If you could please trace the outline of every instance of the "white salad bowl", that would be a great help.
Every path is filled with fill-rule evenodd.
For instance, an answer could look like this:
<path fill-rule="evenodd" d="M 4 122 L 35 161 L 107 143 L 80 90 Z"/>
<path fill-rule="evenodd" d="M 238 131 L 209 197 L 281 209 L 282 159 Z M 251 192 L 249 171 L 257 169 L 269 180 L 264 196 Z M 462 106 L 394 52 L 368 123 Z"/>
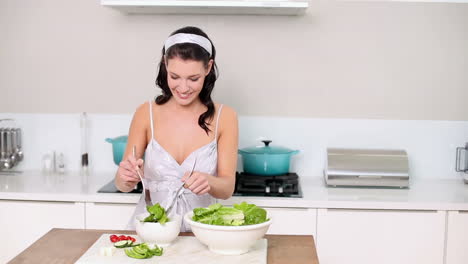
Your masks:
<path fill-rule="evenodd" d="M 170 245 L 178 236 L 180 232 L 182 217 L 179 215 L 172 215 L 169 221 L 163 224 L 152 222 L 141 222 L 150 214 L 146 213 L 142 213 L 135 217 L 135 222 L 136 232 L 139 237 L 145 242 L 149 244 L 154 244 L 160 247 L 165 247 Z"/>
<path fill-rule="evenodd" d="M 238 255 L 247 253 L 256 242 L 264 236 L 272 222 L 271 217 L 268 221 L 259 224 L 239 226 L 224 226 L 204 224 L 192 220 L 193 214 L 192 210 L 184 215 L 184 219 L 191 227 L 191 229 L 197 239 L 208 247 L 212 252 L 224 255 Z"/>

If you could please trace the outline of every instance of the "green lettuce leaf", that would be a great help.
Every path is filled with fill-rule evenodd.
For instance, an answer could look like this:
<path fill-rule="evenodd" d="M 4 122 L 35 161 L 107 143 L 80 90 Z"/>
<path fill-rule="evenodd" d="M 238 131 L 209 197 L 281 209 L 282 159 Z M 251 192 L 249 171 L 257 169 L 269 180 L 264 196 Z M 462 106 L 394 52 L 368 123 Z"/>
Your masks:
<path fill-rule="evenodd" d="M 170 220 L 167 216 L 164 208 L 159 205 L 161 204 L 157 203 L 155 205 L 151 206 L 147 206 L 147 211 L 151 214 L 142 221 L 145 222 L 159 222 L 160 224 L 164 224 Z"/>
<path fill-rule="evenodd" d="M 222 207 L 222 205 L 218 203 L 210 205 L 206 208 L 196 208 L 193 210 L 195 219 L 202 218 L 206 217 L 211 215 L 220 208 Z M 197 221 L 196 219 L 195 221 Z"/>
<path fill-rule="evenodd" d="M 265 209 L 258 207 L 254 204 L 247 204 L 246 202 L 242 202 L 242 203 L 233 205 L 235 209 L 242 210 L 244 214 L 245 225 L 249 225 L 262 223 L 268 221 L 267 217 L 267 213 Z"/>
<path fill-rule="evenodd" d="M 194 214 L 192 220 L 202 223 L 214 225 L 233 226 L 248 225 L 262 223 L 268 220 L 266 217 L 267 213 L 264 209 L 260 208 L 253 204 L 247 204 L 245 201 L 240 204 L 235 204 L 234 207 L 225 207 L 220 204 L 213 204 L 206 208 L 196 208 L 193 210 Z"/>

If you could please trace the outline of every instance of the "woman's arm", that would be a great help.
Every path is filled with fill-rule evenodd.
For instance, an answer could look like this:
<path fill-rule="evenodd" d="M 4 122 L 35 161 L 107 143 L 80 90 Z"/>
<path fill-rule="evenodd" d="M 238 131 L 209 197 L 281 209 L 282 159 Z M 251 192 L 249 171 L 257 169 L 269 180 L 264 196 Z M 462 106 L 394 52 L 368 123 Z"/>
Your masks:
<path fill-rule="evenodd" d="M 198 172 L 194 172 L 192 176 L 186 181 L 186 184 L 191 191 L 199 195 L 207 193 L 218 199 L 227 199 L 231 197 L 234 191 L 235 179 L 235 174 L 237 166 L 238 148 L 238 122 L 236 112 L 231 108 L 227 106 L 224 106 L 219 120 L 218 129 L 218 151 L 217 176 L 210 175 Z M 183 177 L 182 182 L 188 176 L 188 172 Z"/>
<path fill-rule="evenodd" d="M 123 156 L 124 158 L 120 164 L 115 177 L 115 184 L 118 189 L 123 192 L 130 192 L 140 180 L 135 168 L 143 165 L 143 161 L 141 158 L 146 148 L 147 142 L 147 131 L 149 114 L 148 113 L 149 109 L 148 102 L 138 107 L 134 115 L 130 126 L 127 144 L 125 152 Z M 135 144 L 136 148 L 136 158 L 134 158 L 132 149 Z M 143 173 L 142 168 L 139 172 Z"/>

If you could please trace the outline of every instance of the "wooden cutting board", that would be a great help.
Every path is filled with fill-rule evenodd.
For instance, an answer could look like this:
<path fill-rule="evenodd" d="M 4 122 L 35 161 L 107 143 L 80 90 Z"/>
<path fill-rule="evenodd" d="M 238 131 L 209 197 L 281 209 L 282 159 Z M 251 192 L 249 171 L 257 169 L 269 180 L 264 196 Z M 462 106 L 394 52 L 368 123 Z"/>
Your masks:
<path fill-rule="evenodd" d="M 189 236 L 180 236 L 169 246 L 164 249 L 162 256 L 155 256 L 149 259 L 134 259 L 129 257 L 125 254 L 124 249 L 117 248 L 113 256 L 101 256 L 99 251 L 101 247 L 109 247 L 114 245 L 109 239 L 110 234 L 104 234 L 78 259 L 77 264 L 101 264 L 112 263 L 121 264 L 144 263 L 173 264 L 178 264 L 182 263 L 187 264 L 195 263 L 214 264 L 236 264 L 240 263 L 245 264 L 267 264 L 267 239 L 264 238 L 257 241 L 248 253 L 240 255 L 232 256 L 220 255 L 212 252 L 195 237 Z M 138 236 L 134 236 L 139 243 L 141 240 Z"/>

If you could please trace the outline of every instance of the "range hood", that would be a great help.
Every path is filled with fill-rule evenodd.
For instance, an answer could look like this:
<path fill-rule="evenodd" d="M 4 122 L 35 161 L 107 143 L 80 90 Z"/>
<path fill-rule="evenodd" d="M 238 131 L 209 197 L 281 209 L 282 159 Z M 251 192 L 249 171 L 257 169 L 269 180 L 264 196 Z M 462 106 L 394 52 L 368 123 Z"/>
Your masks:
<path fill-rule="evenodd" d="M 101 6 L 110 7 L 129 14 L 211 14 L 216 15 L 220 14 L 239 15 L 303 15 L 308 7 L 308 0 L 207 0 L 203 1 L 195 0 L 101 0 Z"/>

